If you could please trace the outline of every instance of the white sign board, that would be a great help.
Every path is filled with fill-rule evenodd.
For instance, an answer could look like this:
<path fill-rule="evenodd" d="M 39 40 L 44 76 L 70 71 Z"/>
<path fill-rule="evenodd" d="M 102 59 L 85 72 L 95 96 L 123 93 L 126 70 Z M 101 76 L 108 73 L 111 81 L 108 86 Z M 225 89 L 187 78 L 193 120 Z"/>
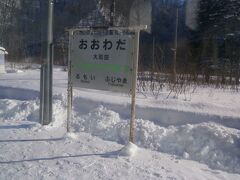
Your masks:
<path fill-rule="evenodd" d="M 93 89 L 122 92 L 127 93 L 131 91 L 133 71 L 134 52 L 135 46 L 135 34 L 127 35 L 102 35 L 104 34 L 90 35 L 76 33 L 71 37 L 70 42 L 71 52 L 70 50 L 71 69 L 71 79 L 73 87 L 77 87 Z"/>

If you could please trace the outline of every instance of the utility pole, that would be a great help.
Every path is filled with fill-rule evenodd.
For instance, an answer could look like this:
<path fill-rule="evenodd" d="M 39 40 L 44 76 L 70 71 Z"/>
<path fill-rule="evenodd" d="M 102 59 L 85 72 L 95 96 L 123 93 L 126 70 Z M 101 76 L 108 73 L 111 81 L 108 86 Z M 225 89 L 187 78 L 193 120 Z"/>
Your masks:
<path fill-rule="evenodd" d="M 152 60 L 151 75 L 151 87 L 153 84 L 155 70 L 155 38 L 153 35 L 152 49 Z"/>
<path fill-rule="evenodd" d="M 153 40 L 152 49 L 153 47 L 152 52 L 152 71 L 156 70 L 154 69 L 155 65 L 155 37 L 153 37 Z"/>
<path fill-rule="evenodd" d="M 46 125 L 50 123 L 52 120 L 52 85 L 53 53 L 53 13 L 54 1 L 52 0 L 46 0 L 42 2 L 42 52 L 43 64 L 41 65 L 40 86 L 40 122 L 42 125 Z"/>
<path fill-rule="evenodd" d="M 113 27 L 114 26 L 114 22 L 115 10 L 115 0 L 112 0 L 111 6 L 110 9 L 110 26 Z"/>
<path fill-rule="evenodd" d="M 178 14 L 178 7 L 176 7 L 176 18 L 175 31 L 175 35 L 174 46 L 173 51 L 174 53 L 173 58 L 172 73 L 172 80 L 174 84 L 176 81 L 176 75 L 177 77 L 176 68 L 176 64 L 177 52 L 178 36 L 178 17 L 179 19 Z"/>

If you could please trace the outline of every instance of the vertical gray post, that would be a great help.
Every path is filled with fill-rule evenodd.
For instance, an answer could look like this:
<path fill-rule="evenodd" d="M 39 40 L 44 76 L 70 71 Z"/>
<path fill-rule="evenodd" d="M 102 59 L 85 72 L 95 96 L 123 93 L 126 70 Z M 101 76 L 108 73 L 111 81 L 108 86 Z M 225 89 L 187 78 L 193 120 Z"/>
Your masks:
<path fill-rule="evenodd" d="M 173 52 L 174 50 L 173 65 L 173 70 L 172 74 L 173 72 L 173 77 L 172 79 L 175 84 L 176 81 L 176 73 L 177 75 L 176 70 L 176 66 L 177 50 L 177 45 L 178 41 L 177 43 L 178 37 L 178 8 L 176 8 L 176 18 L 175 33 L 174 47 Z"/>
<path fill-rule="evenodd" d="M 44 77 L 45 65 L 43 65 L 41 66 L 40 77 L 40 119 L 39 123 L 43 124 L 44 112 L 43 107 L 44 109 L 43 103 L 44 105 L 44 86 L 45 82 L 44 81 L 45 78 Z"/>
<path fill-rule="evenodd" d="M 52 74 L 53 54 L 53 4 L 53 0 L 48 0 L 48 5 L 46 1 L 43 2 L 42 28 L 43 28 L 42 33 L 42 53 L 43 63 L 41 68 L 40 85 L 41 85 L 40 90 L 40 122 L 42 125 L 46 125 L 50 123 L 52 120 Z M 48 7 L 48 11 L 45 10 L 46 6 Z M 47 26 L 47 30 L 45 29 Z"/>
<path fill-rule="evenodd" d="M 152 51 L 152 69 L 151 80 L 151 84 L 153 81 L 154 77 L 155 63 L 155 37 L 153 37 Z"/>
<path fill-rule="evenodd" d="M 129 141 L 133 143 L 134 143 L 135 137 L 135 114 L 136 106 L 135 108 L 136 100 L 136 90 L 137 80 L 138 66 L 139 48 L 139 38 L 140 32 L 138 29 L 135 33 L 135 45 L 134 65 L 133 76 L 132 87 L 132 91 L 131 108 L 131 113 L 130 126 L 130 130 Z"/>
<path fill-rule="evenodd" d="M 153 56 L 152 61 L 152 69 L 154 69 L 155 59 L 155 37 L 153 37 L 153 43 L 152 48 L 153 46 L 152 54 L 152 58 Z"/>
<path fill-rule="evenodd" d="M 115 0 L 112 0 L 112 3 L 110 9 L 110 26 L 113 27 L 114 25 L 115 11 Z"/>
<path fill-rule="evenodd" d="M 68 57 L 68 94 L 67 115 L 67 132 L 70 132 L 70 124 L 72 112 L 72 95 L 73 97 L 72 90 L 73 92 L 72 88 L 71 73 L 72 70 L 71 69 L 71 60 L 70 56 L 71 50 L 71 40 L 73 33 L 73 31 L 69 31 L 69 40 Z"/>

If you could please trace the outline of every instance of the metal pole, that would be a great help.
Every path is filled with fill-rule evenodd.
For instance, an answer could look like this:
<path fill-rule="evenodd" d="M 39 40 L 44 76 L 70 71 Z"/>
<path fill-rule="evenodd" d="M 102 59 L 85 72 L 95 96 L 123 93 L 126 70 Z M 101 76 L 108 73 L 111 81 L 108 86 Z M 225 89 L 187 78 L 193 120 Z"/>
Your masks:
<path fill-rule="evenodd" d="M 113 27 L 114 26 L 114 22 L 115 10 L 115 0 L 112 0 L 111 6 L 110 9 L 110 26 Z"/>
<path fill-rule="evenodd" d="M 155 65 L 154 67 L 155 63 L 155 37 L 153 37 L 152 51 L 152 69 L 151 82 L 153 82 L 154 73 L 155 69 Z"/>
<path fill-rule="evenodd" d="M 44 59 L 42 67 L 41 76 L 41 83 L 40 92 L 41 96 L 40 107 L 40 121 L 42 125 L 46 125 L 50 123 L 52 120 L 52 74 L 53 54 L 53 4 L 53 0 L 48 0 L 48 4 L 47 2 L 43 2 L 43 8 L 46 8 L 46 6 L 48 7 L 48 11 L 44 11 L 44 9 L 43 10 L 44 14 L 43 15 L 43 21 L 42 28 L 44 28 L 47 26 L 47 32 L 45 28 L 42 32 L 43 39 L 42 37 L 43 45 L 42 43 L 43 49 L 42 48 L 43 54 L 43 59 Z M 46 17 L 47 21 L 45 19 Z"/>
<path fill-rule="evenodd" d="M 46 70 L 47 46 L 47 30 L 46 28 L 47 24 L 46 20 L 48 16 L 48 12 L 46 9 L 48 6 L 47 1 L 41 1 L 41 13 L 42 11 L 41 18 L 41 29 L 42 27 L 41 34 L 41 47 L 42 45 L 41 54 L 42 60 L 40 76 L 40 110 L 39 115 L 40 113 L 40 117 L 39 124 L 40 122 L 43 126 L 44 125 L 44 121 L 46 118 L 45 111 L 46 107 L 45 106 L 46 102 L 45 97 L 45 92 L 46 86 L 45 88 L 46 82 L 46 72 L 45 68 Z"/>
<path fill-rule="evenodd" d="M 47 41 L 47 53 L 46 72 L 46 80 L 45 93 L 46 91 L 45 98 L 45 115 L 46 117 L 44 122 L 43 125 L 45 125 L 49 124 L 52 120 L 52 81 L 52 61 L 53 55 L 52 51 L 53 39 L 53 0 L 49 0 L 48 3 L 48 22 Z"/>
<path fill-rule="evenodd" d="M 45 84 L 44 80 L 44 76 L 45 66 L 43 65 L 41 66 L 40 77 L 40 89 L 41 87 L 40 92 L 40 111 L 39 109 L 40 113 L 40 118 L 39 122 L 43 125 L 44 109 L 44 105 L 43 107 L 44 101 L 44 84 Z"/>
<path fill-rule="evenodd" d="M 134 64 L 133 76 L 132 87 L 132 91 L 131 108 L 131 115 L 130 126 L 130 130 L 129 141 L 133 143 L 134 143 L 135 137 L 135 112 L 136 108 L 135 103 L 136 105 L 136 90 L 137 80 L 138 66 L 139 48 L 139 41 L 140 31 L 136 31 L 135 38 L 135 49 Z"/>
<path fill-rule="evenodd" d="M 152 58 L 153 56 L 152 61 L 152 68 L 154 71 L 155 58 L 155 37 L 153 37 L 153 43 L 152 47 L 153 45 Z"/>
<path fill-rule="evenodd" d="M 177 45 L 178 41 L 177 43 L 178 37 L 178 8 L 176 8 L 176 19 L 175 32 L 175 36 L 174 47 L 173 52 L 174 50 L 173 65 L 173 81 L 175 84 L 176 80 L 176 73 L 177 75 L 176 70 L 176 65 L 177 51 Z"/>
<path fill-rule="evenodd" d="M 53 83 L 53 69 L 54 53 L 54 44 L 52 43 L 50 47 L 50 60 L 49 64 L 50 62 L 49 71 L 50 71 L 49 74 L 49 124 L 52 120 L 52 99 Z"/>
<path fill-rule="evenodd" d="M 72 98 L 73 92 L 72 94 L 73 89 L 72 88 L 71 73 L 72 69 L 71 71 L 71 60 L 70 56 L 71 50 L 71 39 L 73 35 L 73 31 L 69 31 L 69 40 L 68 57 L 68 96 L 67 113 L 67 132 L 70 132 L 70 123 L 72 115 Z"/>
<path fill-rule="evenodd" d="M 52 120 L 52 88 L 53 70 L 53 64 L 54 52 L 53 35 L 53 16 L 54 0 L 49 0 L 49 13 L 48 30 L 48 41 L 49 45 L 48 60 L 48 72 L 49 78 L 48 76 L 49 82 L 49 100 L 48 98 L 49 106 L 49 124 Z"/>

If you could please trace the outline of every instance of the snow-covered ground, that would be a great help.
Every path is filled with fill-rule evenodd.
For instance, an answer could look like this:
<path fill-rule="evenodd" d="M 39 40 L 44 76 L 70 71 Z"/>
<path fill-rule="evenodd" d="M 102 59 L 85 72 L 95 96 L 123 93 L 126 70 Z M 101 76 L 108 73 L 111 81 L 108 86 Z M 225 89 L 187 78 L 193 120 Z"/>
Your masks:
<path fill-rule="evenodd" d="M 169 93 L 166 89 L 160 92 L 158 99 L 152 98 L 150 93 L 146 96 L 139 93 L 137 97 L 136 142 L 139 148 L 135 156 L 123 156 L 120 150 L 128 143 L 130 108 L 130 95 L 93 90 L 74 89 L 73 108 L 71 126 L 71 133 L 66 134 L 67 80 L 67 73 L 56 67 L 54 73 L 53 121 L 50 125 L 42 127 L 39 123 L 39 81 L 40 73 L 39 69 L 35 69 L 20 71 L 9 71 L 5 74 L 0 74 L 0 179 L 137 179 L 236 179 L 240 179 L 240 93 L 228 90 L 198 87 L 194 93 L 186 97 L 180 94 L 178 98 L 167 97 Z"/>

